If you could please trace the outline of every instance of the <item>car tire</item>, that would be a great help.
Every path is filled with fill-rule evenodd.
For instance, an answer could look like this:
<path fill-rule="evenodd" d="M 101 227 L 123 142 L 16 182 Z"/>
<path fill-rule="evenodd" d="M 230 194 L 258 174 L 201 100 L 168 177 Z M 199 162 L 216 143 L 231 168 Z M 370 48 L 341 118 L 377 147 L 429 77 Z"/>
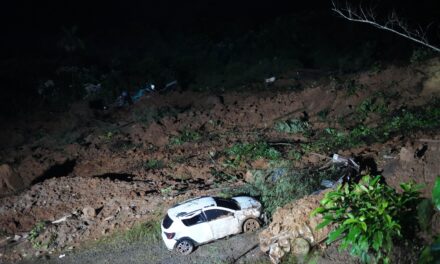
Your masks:
<path fill-rule="evenodd" d="M 243 224 L 243 231 L 244 233 L 248 233 L 253 232 L 257 230 L 261 227 L 260 223 L 257 219 L 251 218 L 249 219 L 247 219 Z"/>
<path fill-rule="evenodd" d="M 178 241 L 175 247 L 176 251 L 181 254 L 184 255 L 189 255 L 194 249 L 194 245 L 192 241 L 188 239 L 183 239 L 179 241 Z"/>

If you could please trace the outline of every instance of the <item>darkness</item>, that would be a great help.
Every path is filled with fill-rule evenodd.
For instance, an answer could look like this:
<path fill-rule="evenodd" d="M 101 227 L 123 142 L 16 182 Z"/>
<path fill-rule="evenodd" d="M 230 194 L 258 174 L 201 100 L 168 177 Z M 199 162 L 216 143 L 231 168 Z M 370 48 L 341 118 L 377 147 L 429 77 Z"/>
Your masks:
<path fill-rule="evenodd" d="M 158 1 L 137 0 L 132 1 L 23 1 L 3 2 L 0 11 L 2 41 L 0 43 L 0 79 L 2 83 L 1 113 L 8 115 L 38 108 L 60 109 L 47 98 L 38 98 L 37 87 L 47 80 L 54 80 L 65 86 L 73 87 L 85 82 L 104 82 L 100 76 L 111 76 L 111 81 L 107 78 L 108 98 L 112 98 L 122 90 L 135 90 L 137 85 L 148 80 L 161 84 L 177 78 L 185 87 L 202 90 L 211 83 L 213 87 L 236 86 L 241 82 L 253 81 L 258 70 L 270 75 L 268 70 L 258 69 L 251 73 L 247 79 L 240 80 L 231 69 L 233 64 L 243 68 L 275 58 L 282 58 L 283 62 L 271 63 L 272 73 L 277 73 L 289 68 L 314 68 L 347 72 L 361 70 L 377 63 L 391 63 L 407 61 L 415 49 L 420 47 L 409 41 L 366 25 L 349 22 L 337 16 L 331 10 L 331 2 L 326 0 L 312 1 L 216 1 L 209 0 L 177 1 L 166 0 Z M 409 1 L 348 1 L 354 5 L 361 2 L 365 6 L 372 6 L 381 19 L 394 10 L 412 26 L 428 27 L 428 37 L 433 44 L 439 43 L 440 1 L 431 0 Z M 67 66 L 87 69 L 88 76 L 78 80 L 72 77 L 68 82 L 59 69 Z M 51 97 L 63 97 L 62 104 L 66 105 L 84 96 L 76 89 L 64 89 Z M 66 52 L 66 43 L 74 44 L 75 50 Z M 218 79 L 203 80 L 209 75 L 214 74 Z M 220 52 L 218 46 L 227 47 L 234 47 Z M 207 69 L 221 69 L 216 72 Z M 346 62 L 354 62 L 349 67 Z"/>

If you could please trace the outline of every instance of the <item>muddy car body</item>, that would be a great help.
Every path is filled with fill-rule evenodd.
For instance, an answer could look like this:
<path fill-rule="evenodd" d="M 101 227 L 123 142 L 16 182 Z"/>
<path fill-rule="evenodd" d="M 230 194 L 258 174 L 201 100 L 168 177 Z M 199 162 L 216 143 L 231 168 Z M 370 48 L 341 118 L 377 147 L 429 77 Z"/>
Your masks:
<path fill-rule="evenodd" d="M 226 199 L 215 197 L 201 197 L 185 201 L 176 205 L 169 209 L 161 224 L 162 232 L 162 237 L 166 246 L 170 250 L 175 250 L 182 254 L 190 254 L 196 246 L 206 243 L 231 235 L 243 232 L 249 232 L 254 231 L 260 227 L 259 218 L 261 214 L 261 204 L 256 200 L 250 197 L 242 196 L 230 199 Z"/>

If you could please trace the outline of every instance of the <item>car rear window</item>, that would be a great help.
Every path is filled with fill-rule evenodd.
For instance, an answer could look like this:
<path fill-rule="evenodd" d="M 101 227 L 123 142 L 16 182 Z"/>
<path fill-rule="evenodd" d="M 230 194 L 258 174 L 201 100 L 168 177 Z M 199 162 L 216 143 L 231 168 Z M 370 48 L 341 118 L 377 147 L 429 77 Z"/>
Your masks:
<path fill-rule="evenodd" d="M 162 224 L 163 226 L 163 227 L 167 229 L 168 228 L 172 225 L 173 221 L 168 215 L 169 214 L 167 214 L 164 219 Z"/>
<path fill-rule="evenodd" d="M 234 210 L 240 210 L 240 208 L 238 204 L 235 200 L 230 199 L 226 199 L 217 197 L 214 197 L 215 203 L 216 201 L 217 206 L 226 208 Z"/>

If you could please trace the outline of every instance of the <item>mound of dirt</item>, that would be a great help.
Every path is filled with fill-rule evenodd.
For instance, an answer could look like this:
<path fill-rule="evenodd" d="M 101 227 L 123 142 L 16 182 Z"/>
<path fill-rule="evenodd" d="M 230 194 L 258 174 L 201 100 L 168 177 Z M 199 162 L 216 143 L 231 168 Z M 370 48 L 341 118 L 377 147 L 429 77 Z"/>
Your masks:
<path fill-rule="evenodd" d="M 0 192 L 4 195 L 10 194 L 22 189 L 24 186 L 23 180 L 9 165 L 5 164 L 1 165 L 0 166 Z"/>
<path fill-rule="evenodd" d="M 261 232 L 259 236 L 260 240 L 260 249 L 264 252 L 268 252 L 272 263 L 279 263 L 285 254 L 291 252 L 298 257 L 303 257 L 308 254 L 309 249 L 324 240 L 332 229 L 331 225 L 316 231 L 316 227 L 322 220 L 322 216 L 318 215 L 312 218 L 310 213 L 320 205 L 320 201 L 324 196 L 326 192 L 324 191 L 318 194 L 307 196 L 288 204 L 277 210 L 273 216 L 273 220 L 267 228 Z"/>

